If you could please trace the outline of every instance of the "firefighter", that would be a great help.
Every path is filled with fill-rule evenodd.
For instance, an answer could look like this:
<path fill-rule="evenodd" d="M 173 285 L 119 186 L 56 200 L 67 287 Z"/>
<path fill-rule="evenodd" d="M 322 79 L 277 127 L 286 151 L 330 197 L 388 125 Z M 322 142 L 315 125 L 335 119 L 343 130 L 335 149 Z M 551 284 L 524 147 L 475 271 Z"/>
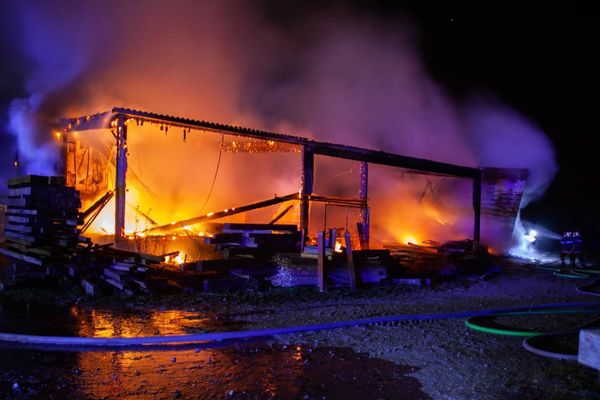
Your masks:
<path fill-rule="evenodd" d="M 561 239 L 561 266 L 565 266 L 565 259 L 568 255 L 569 259 L 571 268 L 576 266 L 576 261 L 578 261 L 581 268 L 585 267 L 584 266 L 584 262 L 582 254 L 583 250 L 583 242 L 579 232 L 575 231 L 573 232 L 569 231 L 564 233 Z"/>
<path fill-rule="evenodd" d="M 583 241 L 579 232 L 575 231 L 573 234 L 573 250 L 571 254 L 571 262 L 574 267 L 576 258 L 579 264 L 580 269 L 585 267 L 583 256 Z"/>

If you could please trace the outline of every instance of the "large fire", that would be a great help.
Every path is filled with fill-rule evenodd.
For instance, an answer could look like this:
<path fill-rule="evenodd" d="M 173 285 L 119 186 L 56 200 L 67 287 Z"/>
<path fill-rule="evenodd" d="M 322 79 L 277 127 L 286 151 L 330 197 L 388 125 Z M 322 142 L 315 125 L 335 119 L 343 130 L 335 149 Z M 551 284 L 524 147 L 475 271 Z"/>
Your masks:
<path fill-rule="evenodd" d="M 210 235 L 204 223 L 178 223 L 199 216 L 211 217 L 218 212 L 223 222 L 266 223 L 280 214 L 281 207 L 271 206 L 244 213 L 233 213 L 238 206 L 295 192 L 303 195 L 300 183 L 301 167 L 298 146 L 278 143 L 272 140 L 242 140 L 219 133 L 138 121 L 129 118 L 127 138 L 126 204 L 124 232 L 127 238 L 137 243 L 159 238 L 163 243 L 158 251 L 173 250 L 163 242 L 203 238 Z M 468 179 L 418 173 L 396 168 L 372 166 L 370 173 L 368 204 L 371 210 L 371 247 L 380 247 L 390 242 L 408 245 L 420 245 L 470 237 L 473 229 L 472 182 Z M 81 191 L 84 210 L 109 191 L 115 191 L 115 143 L 113 135 L 114 125 L 109 129 L 101 129 L 67 132 L 66 166 L 68 181 Z M 360 181 L 359 162 L 321 157 L 315 160 L 315 193 L 344 198 L 357 198 Z M 311 203 L 311 235 L 320 227 L 354 233 L 360 217 L 357 208 L 331 207 Z M 86 233 L 94 235 L 114 235 L 115 203 L 114 197 L 98 213 Z M 284 213 L 278 223 L 299 224 L 298 200 L 291 200 L 295 211 Z M 168 259 L 172 262 L 180 264 L 203 255 L 183 252 Z M 59 141 L 63 134 L 54 134 Z"/>
<path fill-rule="evenodd" d="M 268 153 L 262 143 L 256 144 L 261 148 L 254 153 L 249 143 L 245 143 L 245 151 L 228 152 L 220 135 L 195 131 L 191 134 L 184 130 L 147 124 L 139 126 L 129 120 L 125 234 L 130 236 L 144 237 L 149 229 L 199 215 L 210 215 L 216 210 L 235 210 L 236 205 L 298 190 L 298 181 L 287 177 L 298 174 L 294 156 L 285 161 L 285 156 L 279 153 L 281 146 L 275 146 L 273 141 L 265 142 L 267 147 L 275 149 Z M 69 153 L 67 165 L 76 176 L 76 187 L 81 190 L 85 208 L 89 206 L 107 191 L 115 189 L 114 143 L 109 130 L 75 132 L 70 138 L 73 151 Z M 115 203 L 113 198 L 102 210 L 87 232 L 98 234 L 114 234 Z M 205 236 L 203 225 L 191 225 L 172 233 L 179 235 Z M 253 216 L 239 215 L 230 217 L 234 221 L 251 221 Z M 273 215 L 258 211 L 258 218 Z M 268 164 L 277 165 L 277 171 L 270 170 Z"/>

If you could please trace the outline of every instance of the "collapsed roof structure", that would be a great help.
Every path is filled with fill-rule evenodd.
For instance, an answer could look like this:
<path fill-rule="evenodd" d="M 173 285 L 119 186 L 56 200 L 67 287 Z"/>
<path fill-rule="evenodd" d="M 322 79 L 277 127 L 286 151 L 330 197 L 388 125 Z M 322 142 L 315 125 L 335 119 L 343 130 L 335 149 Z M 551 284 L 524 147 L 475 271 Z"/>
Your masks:
<path fill-rule="evenodd" d="M 115 208 L 114 229 L 116 241 L 125 237 L 125 224 L 128 157 L 127 153 L 128 125 L 148 123 L 158 125 L 166 131 L 169 127 L 183 129 L 184 137 L 193 130 L 267 141 L 269 146 L 292 145 L 300 149 L 302 165 L 300 178 L 301 188 L 299 192 L 236 208 L 191 218 L 152 228 L 157 231 L 177 228 L 291 200 L 300 200 L 300 229 L 307 233 L 309 228 L 309 202 L 323 202 L 357 208 L 360 212 L 359 233 L 363 244 L 369 248 L 369 212 L 368 197 L 369 163 L 411 170 L 420 173 L 470 179 L 472 183 L 473 232 L 472 237 L 475 248 L 479 245 L 481 233 L 481 218 L 482 208 L 489 213 L 514 219 L 519 207 L 527 176 L 527 169 L 481 169 L 446 163 L 335 143 L 324 142 L 302 137 L 166 115 L 120 107 L 116 107 L 106 112 L 75 118 L 63 119 L 61 123 L 64 148 L 65 174 L 68 184 L 76 185 L 69 173 L 66 159 L 69 151 L 68 136 L 74 132 L 98 129 L 110 129 L 114 138 L 116 151 L 114 184 L 115 192 Z M 314 155 L 350 160 L 360 162 L 359 197 L 343 197 L 319 196 L 314 193 Z M 487 179 L 497 183 L 498 179 L 508 177 L 512 185 L 509 189 L 494 185 L 482 202 L 482 182 Z"/>

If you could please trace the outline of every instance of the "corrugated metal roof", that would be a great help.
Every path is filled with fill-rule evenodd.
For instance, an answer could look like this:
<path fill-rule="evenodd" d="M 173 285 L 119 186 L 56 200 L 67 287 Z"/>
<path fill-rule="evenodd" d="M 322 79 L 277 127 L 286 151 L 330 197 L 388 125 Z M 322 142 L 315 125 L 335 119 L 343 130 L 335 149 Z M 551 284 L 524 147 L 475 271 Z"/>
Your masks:
<path fill-rule="evenodd" d="M 114 107 L 111 111 L 78 118 L 61 120 L 63 126 L 67 131 L 76 130 L 109 128 L 111 123 L 118 115 L 138 120 L 190 129 L 198 129 L 264 140 L 268 140 L 302 146 L 307 150 L 316 154 L 408 169 L 423 172 L 476 179 L 480 179 L 480 169 L 401 155 L 378 150 L 374 150 L 327 142 L 322 142 L 303 137 L 266 131 L 243 127 L 186 118 L 121 107 Z"/>

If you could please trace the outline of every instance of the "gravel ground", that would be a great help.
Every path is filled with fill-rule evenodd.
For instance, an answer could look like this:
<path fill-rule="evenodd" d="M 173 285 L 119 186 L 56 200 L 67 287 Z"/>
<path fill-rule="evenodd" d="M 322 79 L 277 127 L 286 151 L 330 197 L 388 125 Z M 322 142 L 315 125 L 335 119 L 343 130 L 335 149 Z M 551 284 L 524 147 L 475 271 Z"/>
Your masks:
<path fill-rule="evenodd" d="M 434 399 L 600 399 L 600 384 L 597 371 L 572 361 L 564 361 L 541 357 L 522 349 L 522 338 L 481 333 L 466 328 L 462 319 L 451 319 L 364 326 L 312 333 L 280 336 L 276 338 L 280 346 L 301 346 L 308 349 L 346 348 L 360 354 L 352 364 L 365 362 L 364 357 L 410 367 L 408 375 L 417 380 L 423 393 Z M 514 306 L 599 300 L 594 296 L 580 294 L 575 290 L 577 285 L 587 282 L 556 277 L 549 271 L 536 270 L 529 266 L 503 260 L 501 272 L 490 275 L 471 275 L 426 287 L 397 286 L 389 285 L 365 288 L 354 294 L 340 288 L 321 295 L 313 288 L 255 290 L 221 295 L 191 294 L 151 299 L 80 299 L 79 307 L 109 307 L 143 310 L 183 310 L 229 321 L 236 328 L 230 328 L 228 324 L 216 326 L 216 330 L 245 328 L 252 329 L 298 325 L 388 315 L 477 310 Z M 512 318 L 503 322 L 540 329 L 561 329 L 587 322 L 593 315 L 587 314 L 576 316 L 557 315 L 524 319 Z M 328 393 L 327 398 L 343 398 L 335 394 Z M 339 368 L 349 368 L 349 364 L 342 364 Z M 312 369 L 310 363 L 302 371 Z"/>
<path fill-rule="evenodd" d="M 462 319 L 400 323 L 395 325 L 366 326 L 299 335 L 288 335 L 277 338 L 283 343 L 305 343 L 312 346 L 338 346 L 345 347 L 402 365 L 417 366 L 414 376 L 423 384 L 422 390 L 435 399 L 600 399 L 600 384 L 597 371 L 572 361 L 565 361 L 547 358 L 530 353 L 522 348 L 522 338 L 481 333 L 466 328 Z M 379 296 L 376 288 L 355 297 L 329 293 L 322 299 L 292 300 L 275 300 L 270 313 L 245 313 L 243 318 L 255 327 L 281 326 L 350 319 L 380 315 L 458 311 L 536 304 L 587 301 L 595 301 L 597 297 L 578 294 L 575 289 L 582 282 L 558 278 L 551 273 L 513 264 L 504 266 L 501 273 L 482 279 L 478 276 L 463 278 L 452 282 L 425 288 L 382 288 Z M 565 329 L 588 321 L 592 317 L 588 314 L 576 317 L 552 316 L 514 322 L 540 329 Z M 271 300 L 266 298 L 255 311 L 267 309 Z"/>

